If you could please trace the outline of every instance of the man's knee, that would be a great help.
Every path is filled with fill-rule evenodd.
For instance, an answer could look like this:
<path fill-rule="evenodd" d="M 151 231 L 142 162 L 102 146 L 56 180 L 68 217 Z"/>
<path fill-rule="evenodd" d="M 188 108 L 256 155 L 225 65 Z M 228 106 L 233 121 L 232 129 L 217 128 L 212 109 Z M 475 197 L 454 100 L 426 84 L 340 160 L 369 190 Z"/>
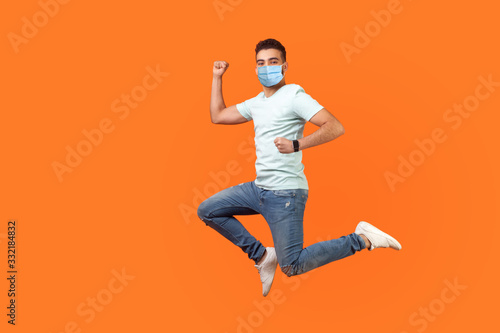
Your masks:
<path fill-rule="evenodd" d="M 205 219 L 207 219 L 210 213 L 210 209 L 208 199 L 206 199 L 198 206 L 197 213 L 198 217 L 203 221 L 205 221 Z"/>
<path fill-rule="evenodd" d="M 296 271 L 292 265 L 286 265 L 284 266 L 280 266 L 282 272 L 289 277 L 296 275 Z"/>

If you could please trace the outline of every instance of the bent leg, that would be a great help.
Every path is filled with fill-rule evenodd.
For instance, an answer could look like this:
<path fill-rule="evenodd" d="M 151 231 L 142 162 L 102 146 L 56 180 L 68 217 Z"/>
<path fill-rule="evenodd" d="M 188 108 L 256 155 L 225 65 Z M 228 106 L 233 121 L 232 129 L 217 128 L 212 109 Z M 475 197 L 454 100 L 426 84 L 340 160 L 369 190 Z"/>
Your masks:
<path fill-rule="evenodd" d="M 303 248 L 303 217 L 308 196 L 308 190 L 302 189 L 296 189 L 294 190 L 285 190 L 269 191 L 265 197 L 265 217 L 271 229 L 279 264 L 282 271 L 288 276 L 299 275 L 316 268 L 351 255 L 365 248 L 365 242 L 360 236 L 354 233 L 335 239 L 319 242 Z"/>
<path fill-rule="evenodd" d="M 251 181 L 230 187 L 215 194 L 201 203 L 197 209 L 198 216 L 206 225 L 211 227 L 237 246 L 241 248 L 243 252 L 247 253 L 248 257 L 257 263 L 267 249 L 253 236 L 247 230 L 233 215 L 251 215 L 260 213 L 258 194 L 252 189 Z"/>

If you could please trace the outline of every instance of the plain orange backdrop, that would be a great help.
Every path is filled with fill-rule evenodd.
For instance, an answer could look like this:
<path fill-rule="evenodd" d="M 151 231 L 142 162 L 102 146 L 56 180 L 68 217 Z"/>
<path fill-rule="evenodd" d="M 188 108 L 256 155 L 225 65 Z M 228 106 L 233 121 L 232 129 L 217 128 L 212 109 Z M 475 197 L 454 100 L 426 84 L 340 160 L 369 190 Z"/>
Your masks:
<path fill-rule="evenodd" d="M 500 83 L 499 6 L 490 0 L 437 2 L 402 0 L 386 26 L 377 25 L 372 12 L 379 13 L 395 2 L 386 0 L 349 2 L 228 0 L 212 1 L 72 1 L 55 6 L 53 0 L 4 2 L 1 12 L 1 150 L 0 257 L 2 276 L 7 276 L 7 221 L 17 219 L 17 315 L 15 327 L 7 323 L 7 279 L 0 283 L 1 332 L 304 332 L 458 332 L 491 331 L 496 325 L 498 290 L 499 157 L 500 87 L 496 87 L 455 130 L 443 117 L 448 109 L 474 95 L 481 76 Z M 302 152 L 310 191 L 304 219 L 304 246 L 352 233 L 359 220 L 366 220 L 399 239 L 404 249 L 364 251 L 290 279 L 278 269 L 272 290 L 275 300 L 262 297 L 259 275 L 245 253 L 199 220 L 195 213 L 197 202 L 208 193 L 255 178 L 252 122 L 236 126 L 212 125 L 209 110 L 213 61 L 224 60 L 231 64 L 223 79 L 223 93 L 227 107 L 255 96 L 263 89 L 254 73 L 256 43 L 272 37 L 285 44 L 289 66 L 285 82 L 298 84 L 343 123 L 347 133 L 338 139 Z M 397 172 L 400 157 L 407 158 L 418 149 L 415 140 L 429 139 L 434 128 L 442 128 L 447 139 L 392 191 L 384 175 Z M 78 165 L 58 179 L 52 163 L 65 163 L 67 147 L 84 146 L 84 130 L 92 131 L 107 119 L 114 126 Z M 244 216 L 239 219 L 265 246 L 273 246 L 269 228 L 262 216 Z M 347 59 L 340 45 L 356 45 L 356 32 L 369 26 L 372 37 Z M 167 73 L 152 90 L 140 90 L 149 68 Z M 116 111 L 116 100 L 133 92 L 143 99 L 134 106 Z M 130 277 L 119 291 L 112 271 L 123 271 Z M 446 287 L 454 281 L 465 287 L 446 303 L 453 294 Z M 307 123 L 305 135 L 317 128 Z M 27 21 L 40 25 L 30 31 Z M 91 308 L 92 299 L 97 299 L 100 306 Z"/>

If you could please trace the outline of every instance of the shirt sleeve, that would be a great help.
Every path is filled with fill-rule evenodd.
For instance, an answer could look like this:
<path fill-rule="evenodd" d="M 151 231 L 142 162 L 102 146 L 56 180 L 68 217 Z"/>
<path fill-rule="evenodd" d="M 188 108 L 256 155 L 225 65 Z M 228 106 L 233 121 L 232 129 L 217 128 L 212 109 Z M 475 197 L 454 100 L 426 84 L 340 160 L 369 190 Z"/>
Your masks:
<path fill-rule="evenodd" d="M 295 114 L 299 117 L 304 119 L 308 121 L 319 111 L 324 108 L 316 100 L 306 93 L 301 86 L 296 92 L 293 102 L 293 110 Z"/>
<path fill-rule="evenodd" d="M 249 121 L 253 119 L 252 117 L 250 108 L 248 106 L 248 101 L 244 101 L 244 102 L 237 104 L 236 105 L 237 110 L 241 113 L 240 114 L 248 120 L 250 120 Z"/>

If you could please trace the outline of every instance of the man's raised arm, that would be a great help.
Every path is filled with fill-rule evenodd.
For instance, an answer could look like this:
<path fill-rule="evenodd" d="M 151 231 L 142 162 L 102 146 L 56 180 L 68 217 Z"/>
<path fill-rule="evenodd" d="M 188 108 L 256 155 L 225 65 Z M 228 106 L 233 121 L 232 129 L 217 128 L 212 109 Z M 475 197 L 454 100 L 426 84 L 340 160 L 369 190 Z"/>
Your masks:
<path fill-rule="evenodd" d="M 239 113 L 235 105 L 228 107 L 225 105 L 222 94 L 222 76 L 230 65 L 224 61 L 214 61 L 211 98 L 210 105 L 210 114 L 212 123 L 219 124 L 239 124 L 249 121 Z"/>

